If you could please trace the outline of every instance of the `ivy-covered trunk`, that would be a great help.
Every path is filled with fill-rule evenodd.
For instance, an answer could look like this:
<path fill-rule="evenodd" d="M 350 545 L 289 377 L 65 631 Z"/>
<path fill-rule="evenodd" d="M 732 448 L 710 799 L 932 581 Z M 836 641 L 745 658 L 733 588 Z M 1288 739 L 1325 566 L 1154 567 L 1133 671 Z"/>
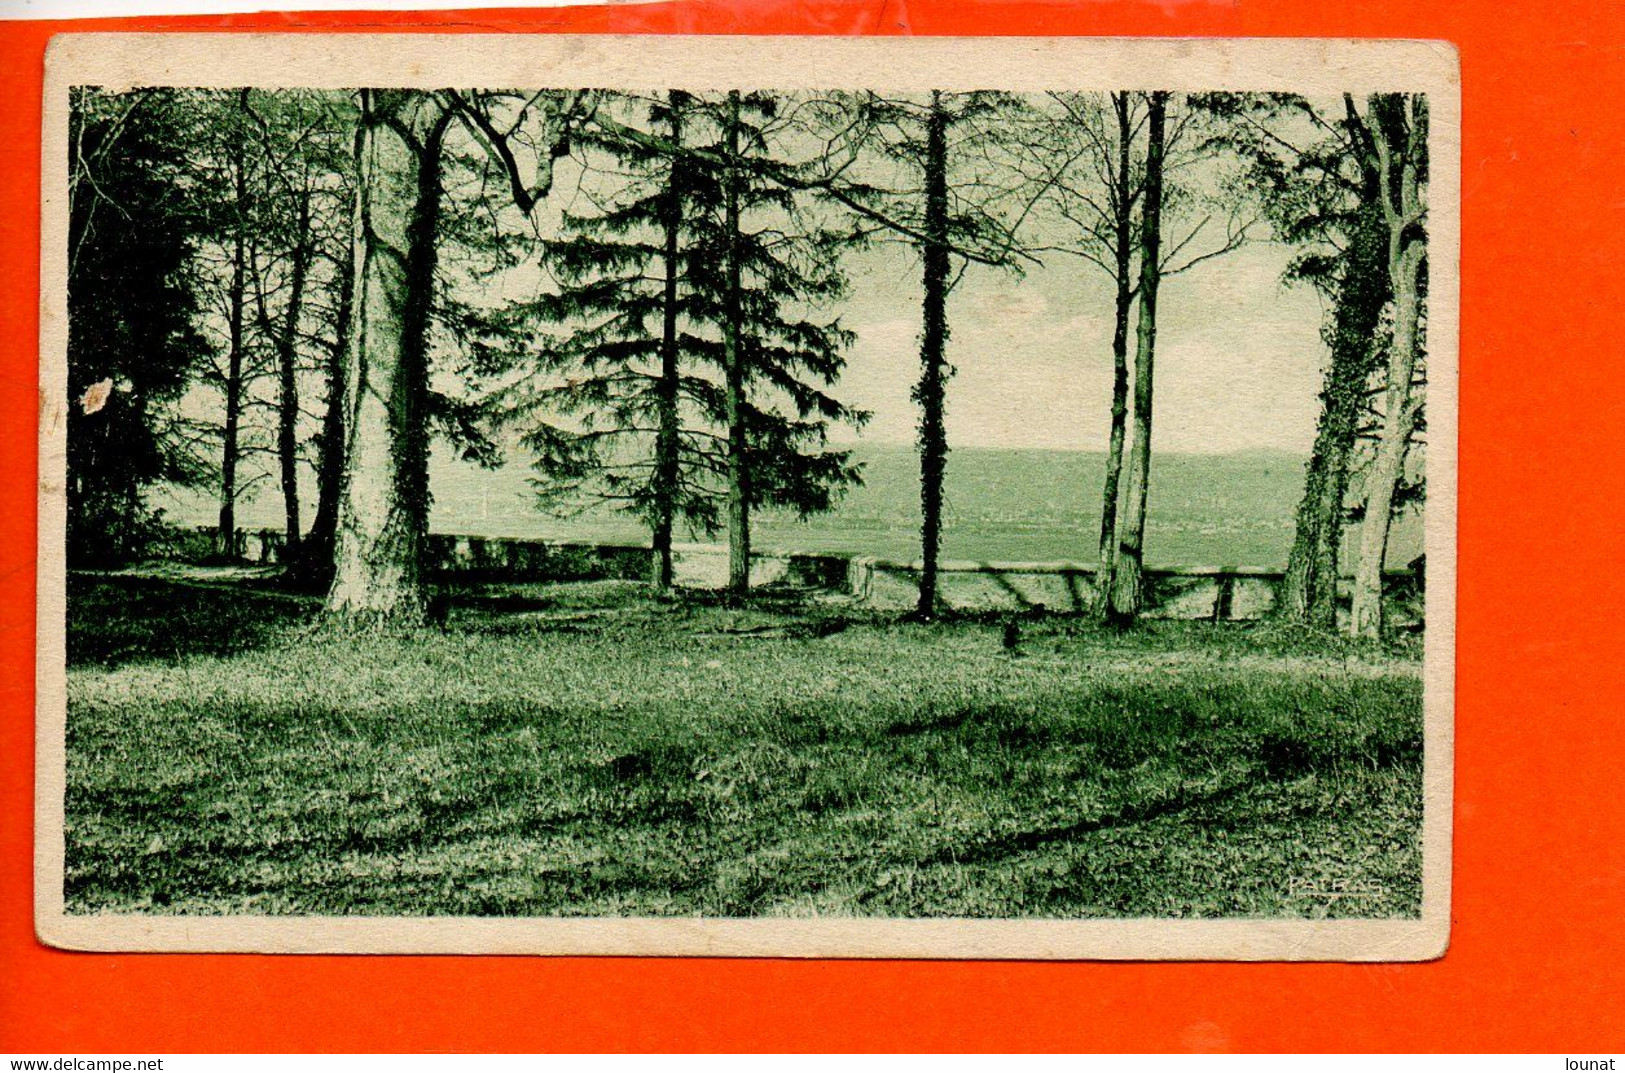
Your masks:
<path fill-rule="evenodd" d="M 1157 301 L 1161 275 L 1160 246 L 1165 120 L 1167 92 L 1151 93 L 1147 118 L 1148 140 L 1141 222 L 1139 305 L 1134 392 L 1134 435 L 1130 456 L 1124 515 L 1120 529 L 1112 589 L 1106 618 L 1119 625 L 1133 624 L 1143 604 L 1143 552 L 1151 454 Z"/>
<path fill-rule="evenodd" d="M 749 588 L 751 546 L 750 537 L 750 477 L 748 461 L 749 445 L 745 393 L 745 355 L 743 351 L 741 294 L 742 278 L 739 244 L 740 212 L 740 92 L 729 93 L 726 120 L 726 166 L 724 197 L 726 249 L 723 340 L 727 434 L 727 516 L 729 539 L 728 590 L 739 595 Z"/>
<path fill-rule="evenodd" d="M 1422 399 L 1411 387 L 1421 349 L 1421 276 L 1426 257 L 1425 214 L 1421 185 L 1426 149 L 1427 111 L 1424 99 L 1385 95 L 1372 98 L 1370 130 L 1382 181 L 1382 203 L 1387 229 L 1387 261 L 1394 306 L 1394 321 L 1376 452 L 1369 470 L 1352 598 L 1350 630 L 1355 636 L 1378 637 L 1383 629 L 1382 580 L 1394 500 L 1411 436 L 1415 429 Z M 1407 120 L 1407 103 L 1413 111 Z"/>
<path fill-rule="evenodd" d="M 942 524 L 943 481 L 948 450 L 945 429 L 945 386 L 950 373 L 945 354 L 948 333 L 946 304 L 950 267 L 947 179 L 947 114 L 940 91 L 934 91 L 926 123 L 925 206 L 923 257 L 924 292 L 920 379 L 913 392 L 920 409 L 919 442 L 921 477 L 922 554 L 917 613 L 923 619 L 934 617 L 938 608 L 939 560 Z"/>
<path fill-rule="evenodd" d="M 346 464 L 337 524 L 334 580 L 326 603 L 331 613 L 365 620 L 411 622 L 425 617 L 426 601 L 421 561 L 427 526 L 427 329 L 432 304 L 436 229 L 441 201 L 441 145 L 450 115 L 434 97 L 420 90 L 363 91 L 356 152 L 358 185 L 352 325 L 345 381 Z"/>
<path fill-rule="evenodd" d="M 1357 636 L 1379 637 L 1383 628 L 1382 579 L 1395 494 L 1403 468 L 1408 442 L 1417 421 L 1416 399 L 1410 396 L 1410 382 L 1415 366 L 1418 312 L 1417 277 L 1424 252 L 1418 242 L 1395 254 L 1395 339 L 1389 364 L 1385 411 L 1376 451 L 1367 479 L 1367 494 L 1352 595 L 1351 630 Z"/>
<path fill-rule="evenodd" d="M 1366 388 L 1381 353 L 1374 340 L 1388 295 L 1385 230 L 1374 190 L 1371 201 L 1355 222 L 1337 295 L 1331 330 L 1331 353 L 1321 398 L 1322 412 L 1306 473 L 1305 490 L 1297 511 L 1295 533 L 1278 604 L 1280 616 L 1289 621 L 1335 630 L 1338 611 L 1338 584 L 1351 460 L 1357 442 L 1359 419 Z"/>

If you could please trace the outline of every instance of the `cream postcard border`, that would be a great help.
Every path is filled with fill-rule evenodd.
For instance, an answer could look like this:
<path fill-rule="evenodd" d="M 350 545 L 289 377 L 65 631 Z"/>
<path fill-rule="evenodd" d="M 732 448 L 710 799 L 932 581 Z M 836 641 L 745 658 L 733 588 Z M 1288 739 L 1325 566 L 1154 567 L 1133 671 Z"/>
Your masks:
<path fill-rule="evenodd" d="M 54 38 L 47 53 L 43 137 L 36 752 L 35 923 L 41 942 L 76 950 L 821 957 L 862 958 L 1408 961 L 1439 957 L 1448 946 L 1452 826 L 1460 160 L 1459 62 L 1453 46 L 1441 42 L 1274 39 L 956 38 L 219 33 L 133 34 L 69 33 Z M 70 915 L 64 912 L 65 666 L 67 115 L 72 86 L 527 87 L 691 88 L 1064 89 L 1274 90 L 1306 94 L 1418 91 L 1430 95 L 1429 496 L 1425 520 L 1426 588 L 1423 870 L 1422 911 L 1417 920 L 1151 919 L 1083 920 L 588 918 L 524 918 Z"/>

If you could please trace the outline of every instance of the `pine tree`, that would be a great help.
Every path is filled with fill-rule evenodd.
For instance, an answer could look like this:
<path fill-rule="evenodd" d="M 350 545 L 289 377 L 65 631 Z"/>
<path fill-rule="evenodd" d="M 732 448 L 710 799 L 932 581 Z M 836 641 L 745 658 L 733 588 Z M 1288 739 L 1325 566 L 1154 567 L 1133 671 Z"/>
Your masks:
<path fill-rule="evenodd" d="M 771 158 L 780 103 L 771 95 L 734 93 L 707 98 L 674 91 L 649 108 L 649 130 L 609 119 L 602 105 L 596 148 L 612 160 L 621 192 L 594 215 L 565 215 L 566 235 L 545 244 L 545 259 L 558 278 L 558 289 L 528 304 L 517 316 L 570 329 L 546 344 L 513 409 L 535 418 L 556 415 L 531 426 L 525 442 L 537 452 L 542 487 L 552 500 L 610 501 L 650 524 L 657 584 L 670 585 L 672 531 L 680 521 L 709 534 L 725 529 L 730 537 L 729 588 L 737 592 L 748 586 L 751 514 L 762 507 L 790 508 L 804 515 L 828 509 L 844 487 L 860 478 L 848 452 L 828 449 L 827 434 L 833 422 L 859 423 L 865 418 L 829 393 L 841 371 L 851 335 L 815 311 L 840 296 L 846 284 L 836 261 L 845 237 L 820 226 L 800 195 L 771 176 L 786 164 Z"/>
<path fill-rule="evenodd" d="M 604 502 L 638 517 L 651 527 L 654 583 L 663 589 L 673 583 L 673 538 L 679 523 L 711 533 L 720 528 L 718 477 L 724 452 L 715 417 L 715 386 L 696 371 L 704 344 L 686 326 L 704 320 L 710 310 L 696 295 L 693 280 L 693 166 L 682 153 L 693 100 L 678 90 L 657 101 L 622 101 L 620 110 L 647 114 L 651 132 L 664 140 L 657 146 L 620 138 L 584 136 L 580 141 L 611 174 L 612 191 L 596 213 L 563 213 L 560 234 L 542 242 L 541 259 L 556 280 L 556 287 L 486 323 L 487 348 L 498 346 L 490 338 L 542 335 L 531 363 L 492 399 L 503 420 L 524 426 L 522 441 L 535 455 L 536 485 L 546 505 L 562 511 Z"/>
<path fill-rule="evenodd" d="M 839 252 L 854 239 L 832 225 L 826 212 L 781 177 L 793 174 L 797 165 L 782 155 L 780 142 L 791 125 L 782 112 L 783 100 L 769 93 L 732 91 L 722 97 L 696 98 L 697 110 L 708 116 L 713 139 L 695 158 L 695 244 L 690 253 L 695 311 L 713 326 L 709 340 L 697 332 L 689 344 L 721 372 L 721 393 L 711 407 L 725 427 L 726 518 L 729 537 L 728 590 L 739 594 L 749 587 L 751 511 L 764 507 L 789 508 L 804 516 L 828 510 L 846 487 L 862 480 L 849 452 L 829 449 L 828 432 L 833 423 L 860 426 L 869 416 L 842 403 L 832 394 L 853 337 L 834 320 L 816 314 L 844 295 L 848 283 L 839 265 Z"/>

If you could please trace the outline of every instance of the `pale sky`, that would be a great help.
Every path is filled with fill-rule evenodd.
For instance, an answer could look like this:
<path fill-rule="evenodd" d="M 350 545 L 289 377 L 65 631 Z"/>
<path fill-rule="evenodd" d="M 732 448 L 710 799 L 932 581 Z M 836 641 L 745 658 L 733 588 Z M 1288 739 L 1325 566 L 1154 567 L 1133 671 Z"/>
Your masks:
<path fill-rule="evenodd" d="M 1259 242 L 1165 280 L 1160 293 L 1155 374 L 1154 449 L 1167 452 L 1218 453 L 1265 448 L 1307 453 L 1313 438 L 1324 353 L 1319 300 L 1308 287 L 1285 287 L 1279 282 L 1290 253 L 1278 244 Z M 1111 389 L 1112 296 L 1109 282 L 1099 268 L 1057 253 L 1023 279 L 977 266 L 967 272 L 949 302 L 949 359 L 958 371 L 948 388 L 948 427 L 951 445 L 1104 450 L 1108 426 Z M 887 248 L 854 258 L 854 287 L 843 322 L 858 335 L 838 390 L 842 400 L 875 413 L 861 438 L 869 442 L 912 442 L 916 415 L 908 393 L 918 374 L 921 287 L 919 261 L 905 249 Z"/>

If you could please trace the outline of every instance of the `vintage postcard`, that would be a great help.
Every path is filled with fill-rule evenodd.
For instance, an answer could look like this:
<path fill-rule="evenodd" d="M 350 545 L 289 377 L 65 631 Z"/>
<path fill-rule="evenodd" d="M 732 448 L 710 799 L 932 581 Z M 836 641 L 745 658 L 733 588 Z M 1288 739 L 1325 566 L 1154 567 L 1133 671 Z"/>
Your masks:
<path fill-rule="evenodd" d="M 940 39 L 290 34 L 69 34 L 52 42 L 45 77 L 36 927 L 47 944 L 83 950 L 599 954 L 831 957 L 1417 960 L 1445 951 L 1450 893 L 1460 104 L 1456 54 L 1444 43 L 1310 40 Z"/>

